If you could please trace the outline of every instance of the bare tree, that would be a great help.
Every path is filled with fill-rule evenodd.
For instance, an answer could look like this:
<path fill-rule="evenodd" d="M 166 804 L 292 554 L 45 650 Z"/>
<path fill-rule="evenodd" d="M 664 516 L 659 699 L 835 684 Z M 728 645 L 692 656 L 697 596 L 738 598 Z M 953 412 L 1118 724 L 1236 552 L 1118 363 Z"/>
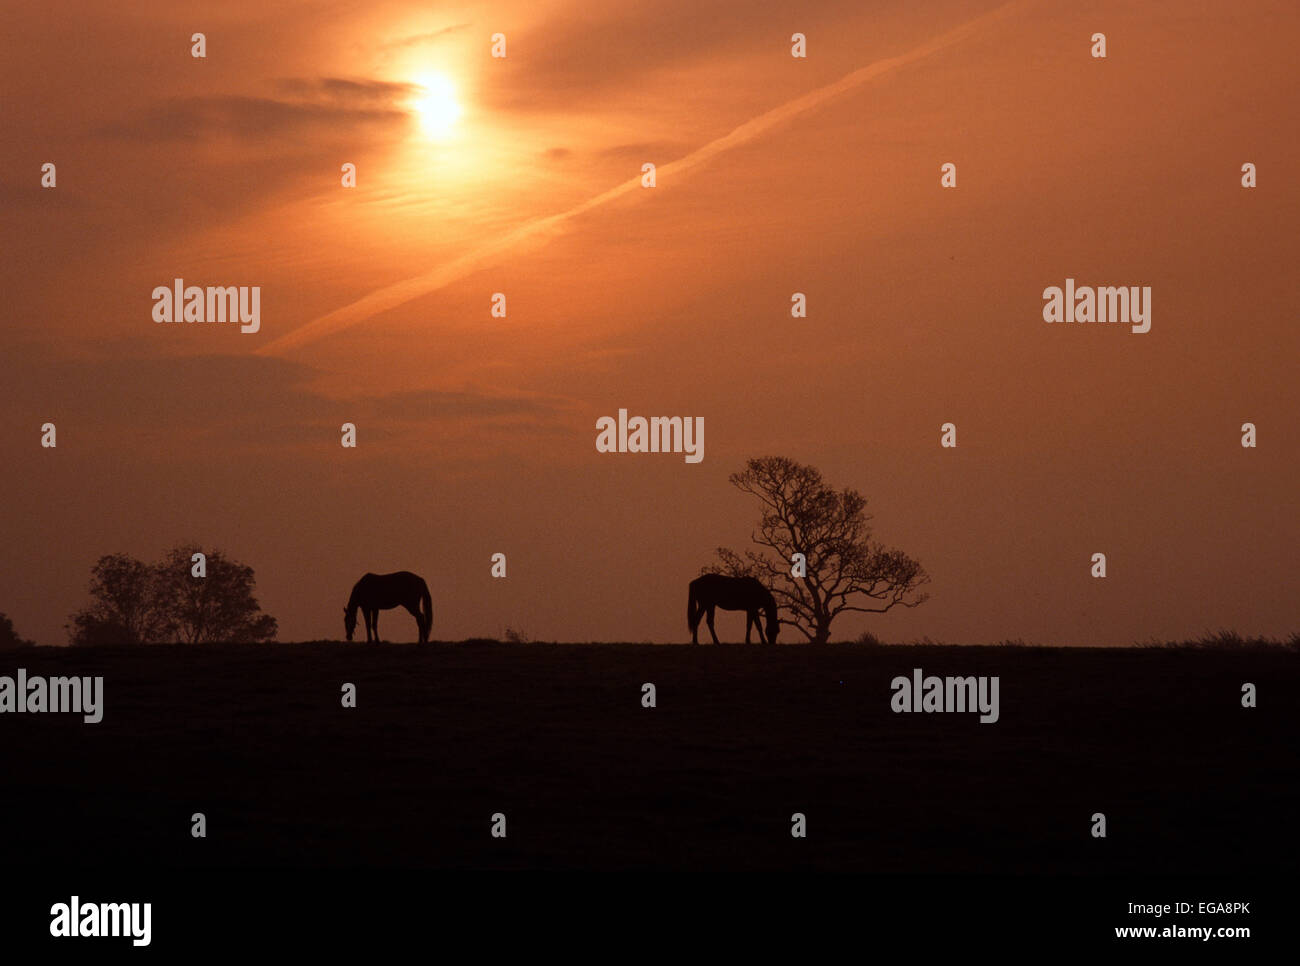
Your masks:
<path fill-rule="evenodd" d="M 790 615 L 781 622 L 798 629 L 812 643 L 828 642 L 833 619 L 843 612 L 884 613 L 895 606 L 916 607 L 929 597 L 918 589 L 930 580 L 920 563 L 901 552 L 873 542 L 864 496 L 848 487 L 838 491 L 826 484 L 819 470 L 782 457 L 750 458 L 744 470 L 728 478 L 739 490 L 759 498 L 762 516 L 751 540 L 762 549 L 741 554 L 726 548 L 718 548 L 719 564 L 707 569 L 738 576 L 755 576 L 769 586 L 783 611 Z"/>

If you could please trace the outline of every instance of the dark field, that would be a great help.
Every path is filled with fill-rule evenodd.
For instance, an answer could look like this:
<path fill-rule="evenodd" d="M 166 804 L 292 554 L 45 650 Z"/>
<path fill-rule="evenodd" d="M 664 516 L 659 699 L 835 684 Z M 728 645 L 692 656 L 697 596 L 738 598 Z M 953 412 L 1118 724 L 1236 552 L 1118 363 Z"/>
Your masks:
<path fill-rule="evenodd" d="M 1300 660 L 1285 650 L 1056 649 L 1007 647 L 707 646 L 496 644 L 378 645 L 320 643 L 209 648 L 31 649 L 0 654 L 0 673 L 104 675 L 104 720 L 92 726 L 73 713 L 0 715 L 0 818 L 6 831 L 5 864 L 171 866 L 399 865 L 438 868 L 697 869 L 816 869 L 892 873 L 991 873 L 1252 874 L 1295 870 Z M 976 714 L 893 714 L 889 680 L 916 667 L 932 675 L 1000 675 L 1000 721 L 981 725 Z M 807 814 L 808 838 L 790 837 L 791 812 Z M 489 836 L 491 814 L 507 814 L 508 838 Z M 207 814 L 208 838 L 191 838 L 190 815 Z M 1259 708 L 1241 708 L 1241 684 L 1257 685 Z M 342 683 L 357 684 L 358 708 L 340 707 Z M 1108 838 L 1091 838 L 1090 816 L 1105 812 Z M 656 684 L 658 707 L 641 707 L 642 682 Z"/>

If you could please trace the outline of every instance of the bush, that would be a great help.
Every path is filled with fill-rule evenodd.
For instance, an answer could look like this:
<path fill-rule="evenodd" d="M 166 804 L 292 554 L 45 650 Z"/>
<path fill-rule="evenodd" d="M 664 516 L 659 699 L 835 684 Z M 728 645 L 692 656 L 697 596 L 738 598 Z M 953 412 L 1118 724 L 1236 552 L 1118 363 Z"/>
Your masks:
<path fill-rule="evenodd" d="M 34 646 L 34 642 L 21 638 L 14 629 L 11 619 L 6 615 L 0 612 L 0 649 L 26 648 Z"/>

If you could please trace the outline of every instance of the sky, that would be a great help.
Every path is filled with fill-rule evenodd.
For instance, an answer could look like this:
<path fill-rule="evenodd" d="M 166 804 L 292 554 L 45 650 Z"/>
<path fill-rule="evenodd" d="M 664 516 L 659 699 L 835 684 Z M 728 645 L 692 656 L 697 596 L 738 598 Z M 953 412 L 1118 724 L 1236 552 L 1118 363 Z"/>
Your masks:
<path fill-rule="evenodd" d="M 917 609 L 840 617 L 832 636 L 966 643 L 1126 644 L 1230 629 L 1279 637 L 1300 629 L 1294 581 L 1300 556 L 1295 305 L 1298 8 L 1291 2 L 780 2 L 206 3 L 50 3 L 10 10 L 0 67 L 0 219 L 2 230 L 0 610 L 37 643 L 62 644 L 97 557 L 119 551 L 152 560 L 183 540 L 218 549 L 256 569 L 258 598 L 286 641 L 340 637 L 342 604 L 361 573 L 410 569 L 427 577 L 437 640 L 518 632 L 537 640 L 683 642 L 686 585 L 720 546 L 747 547 L 758 505 L 727 482 L 750 456 L 787 455 L 866 495 L 877 539 L 922 561 L 932 598 Z M 1069 278 L 1082 284 L 1151 286 L 1152 329 L 1044 323 L 1042 290 Z M 261 287 L 261 328 L 154 323 L 152 290 L 179 277 L 191 284 Z M 596 420 L 617 413 L 703 417 L 706 455 L 597 453 Z M 400 611 L 380 618 L 385 637 L 414 640 L 415 623 Z M 738 640 L 743 617 L 721 615 L 719 633 Z M 490 577 L 492 554 L 507 554 L 507 579 Z M 807 295 L 807 318 L 790 317 L 793 292 Z M 343 422 L 357 425 L 357 448 L 339 445 Z M 42 423 L 56 423 L 57 448 L 40 446 Z M 1258 187 L 1241 187 L 1242 163 L 1257 165 Z M 957 448 L 939 446 L 943 423 L 957 426 Z M 1257 425 L 1258 446 L 1241 447 L 1242 423 Z M 1095 552 L 1107 554 L 1107 578 L 1090 576 Z M 56 163 L 57 187 L 40 187 L 44 163 Z M 957 165 L 957 187 L 940 187 L 945 162 Z M 807 57 L 791 57 L 793 33 L 807 36 Z M 205 33 L 206 57 L 191 57 L 192 33 Z M 1106 58 L 1090 56 L 1096 31 L 1107 36 Z M 644 163 L 657 165 L 655 188 L 640 186 Z M 507 295 L 506 318 L 490 314 L 495 292 Z M 356 187 L 342 187 L 342 164 L 356 165 Z M 506 35 L 506 57 L 490 56 L 495 33 Z"/>

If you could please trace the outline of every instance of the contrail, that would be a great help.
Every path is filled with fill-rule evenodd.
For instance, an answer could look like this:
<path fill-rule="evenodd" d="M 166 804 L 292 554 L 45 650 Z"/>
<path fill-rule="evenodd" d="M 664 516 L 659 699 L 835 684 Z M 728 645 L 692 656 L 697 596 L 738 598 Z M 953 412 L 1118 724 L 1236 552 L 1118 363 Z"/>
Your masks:
<path fill-rule="evenodd" d="M 454 283 L 527 241 L 539 241 L 563 228 L 568 221 L 640 188 L 640 174 L 564 212 L 533 219 L 493 240 L 426 273 L 380 288 L 357 300 L 310 321 L 259 348 L 259 355 L 296 348 Z M 774 108 L 680 158 L 657 169 L 657 176 L 668 178 L 685 173 L 861 85 L 945 49 L 998 20 L 1024 0 L 1014 0 L 965 23 L 903 54 L 875 62 L 852 72 L 837 81 Z"/>

